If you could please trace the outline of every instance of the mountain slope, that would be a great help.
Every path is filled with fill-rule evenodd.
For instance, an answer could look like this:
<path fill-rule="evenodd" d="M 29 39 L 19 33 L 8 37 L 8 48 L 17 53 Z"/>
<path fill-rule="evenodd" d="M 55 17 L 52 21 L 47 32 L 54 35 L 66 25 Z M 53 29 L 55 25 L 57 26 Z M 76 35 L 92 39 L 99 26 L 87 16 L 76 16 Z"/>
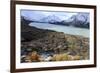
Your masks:
<path fill-rule="evenodd" d="M 22 17 L 21 22 L 21 37 L 22 37 L 24 41 L 29 41 L 34 40 L 45 37 L 48 33 L 48 31 L 50 32 L 54 32 L 49 30 L 37 29 L 39 28 L 29 26 L 29 23 L 34 22 L 32 21 L 27 20 Z"/>
<path fill-rule="evenodd" d="M 85 28 L 89 28 L 90 27 L 89 23 L 89 19 L 88 15 L 79 13 L 79 14 L 71 16 L 68 20 L 63 20 L 61 23 L 64 25 L 76 27 Z"/>

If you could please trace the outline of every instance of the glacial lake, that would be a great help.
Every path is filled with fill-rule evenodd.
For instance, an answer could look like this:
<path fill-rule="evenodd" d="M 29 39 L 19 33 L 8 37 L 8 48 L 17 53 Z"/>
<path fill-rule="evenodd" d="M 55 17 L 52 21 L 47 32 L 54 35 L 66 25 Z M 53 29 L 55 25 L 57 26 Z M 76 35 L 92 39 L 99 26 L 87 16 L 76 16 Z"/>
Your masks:
<path fill-rule="evenodd" d="M 66 34 L 77 35 L 85 37 L 89 37 L 90 30 L 89 29 L 81 28 L 80 28 L 69 26 L 58 25 L 46 23 L 39 23 L 33 22 L 28 25 L 36 27 L 42 29 L 44 29 L 53 30 L 59 32 L 64 32 Z"/>

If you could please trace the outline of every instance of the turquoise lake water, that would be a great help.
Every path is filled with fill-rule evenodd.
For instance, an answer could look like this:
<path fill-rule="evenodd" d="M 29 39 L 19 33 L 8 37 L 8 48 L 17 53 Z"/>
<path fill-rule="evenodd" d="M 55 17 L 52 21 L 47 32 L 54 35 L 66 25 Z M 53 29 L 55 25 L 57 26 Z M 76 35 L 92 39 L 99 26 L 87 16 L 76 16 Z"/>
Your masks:
<path fill-rule="evenodd" d="M 85 28 L 79 28 L 71 26 L 68 26 L 58 25 L 46 23 L 39 23 L 33 22 L 28 25 L 36 27 L 42 29 L 44 29 L 53 30 L 59 32 L 64 32 L 66 34 L 77 35 L 85 37 L 89 37 L 90 30 Z"/>

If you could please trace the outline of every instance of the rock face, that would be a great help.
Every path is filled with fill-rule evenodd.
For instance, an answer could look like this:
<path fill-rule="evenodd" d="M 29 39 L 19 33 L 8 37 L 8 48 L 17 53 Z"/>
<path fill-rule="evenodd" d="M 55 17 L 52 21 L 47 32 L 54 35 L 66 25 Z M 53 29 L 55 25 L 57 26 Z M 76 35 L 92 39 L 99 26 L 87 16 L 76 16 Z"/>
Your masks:
<path fill-rule="evenodd" d="M 89 39 L 87 38 L 85 38 L 81 36 L 77 36 L 66 34 L 65 34 L 62 32 L 57 32 L 49 30 L 39 29 L 35 27 L 28 26 L 28 23 L 32 21 L 23 20 L 22 18 L 21 25 L 21 55 L 24 56 L 22 55 L 27 55 L 29 53 L 33 51 L 36 51 L 39 55 L 43 55 L 45 54 L 46 56 L 51 55 L 57 54 L 61 54 L 65 53 L 72 56 L 78 56 L 76 55 L 80 56 L 80 60 L 87 59 L 89 59 Z"/>

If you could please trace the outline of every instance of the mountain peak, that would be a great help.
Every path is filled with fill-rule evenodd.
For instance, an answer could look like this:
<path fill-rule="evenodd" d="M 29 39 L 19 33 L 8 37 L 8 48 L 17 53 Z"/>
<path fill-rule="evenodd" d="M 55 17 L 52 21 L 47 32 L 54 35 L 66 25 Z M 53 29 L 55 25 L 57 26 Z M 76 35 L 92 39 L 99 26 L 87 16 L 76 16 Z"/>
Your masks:
<path fill-rule="evenodd" d="M 48 16 L 43 18 L 39 21 L 46 22 L 52 23 L 56 22 L 60 22 L 61 20 L 58 16 L 54 15 L 50 15 Z"/>

